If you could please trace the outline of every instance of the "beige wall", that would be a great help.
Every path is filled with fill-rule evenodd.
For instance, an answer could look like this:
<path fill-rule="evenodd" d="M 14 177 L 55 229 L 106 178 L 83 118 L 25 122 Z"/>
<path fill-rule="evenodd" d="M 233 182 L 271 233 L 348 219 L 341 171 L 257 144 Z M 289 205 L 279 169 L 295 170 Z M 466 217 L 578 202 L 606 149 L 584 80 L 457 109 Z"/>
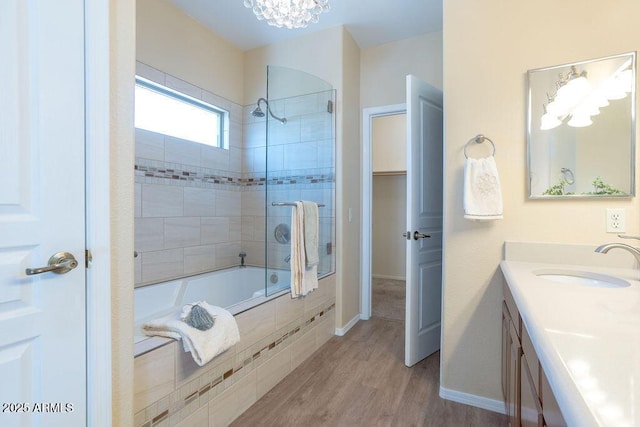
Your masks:
<path fill-rule="evenodd" d="M 372 145 L 372 166 L 373 172 L 398 171 L 406 171 L 406 113 L 386 116 L 379 116 L 372 119 L 371 133 Z"/>
<path fill-rule="evenodd" d="M 342 27 L 334 27 L 292 39 L 262 47 L 246 52 L 244 72 L 245 92 L 244 105 L 254 103 L 256 99 L 266 95 L 266 71 L 268 65 L 272 65 L 292 68 L 315 75 L 331 84 L 336 91 L 336 180 L 336 235 L 336 267 L 337 277 L 336 324 L 339 328 L 359 314 L 359 244 L 360 240 L 359 223 L 359 176 L 360 172 L 359 151 L 359 49 L 348 32 Z M 348 221 L 348 208 L 352 209 L 352 222 Z"/>
<path fill-rule="evenodd" d="M 605 208 L 610 207 L 627 208 L 629 234 L 640 233 L 639 210 L 637 200 L 529 201 L 526 196 L 525 81 L 529 69 L 637 50 L 640 46 L 640 34 L 637 30 L 637 17 L 640 13 L 640 3 L 629 0 L 614 2 L 583 2 L 578 0 L 505 3 L 467 0 L 444 5 L 444 73 L 446 155 L 445 170 L 445 247 L 442 369 L 441 384 L 444 388 L 500 400 L 500 326 L 501 276 L 498 269 L 504 240 L 598 244 L 617 239 L 605 233 Z M 472 137 L 481 132 L 496 142 L 496 158 L 505 197 L 504 220 L 487 223 L 471 222 L 463 219 L 462 198 L 463 146 Z"/>
<path fill-rule="evenodd" d="M 360 293 L 361 209 L 360 203 L 361 199 L 360 188 L 361 165 L 360 104 L 360 50 L 351 35 L 343 28 L 342 51 L 343 73 L 342 89 L 343 94 L 341 111 L 342 123 L 340 127 L 342 134 L 338 142 L 338 161 L 337 166 L 338 180 L 337 195 L 338 199 L 336 216 L 338 220 L 339 241 L 342 251 L 338 268 L 342 281 L 340 285 L 342 300 L 341 312 L 342 318 L 338 326 L 344 325 L 360 313 Z M 350 209 L 352 213 L 352 221 L 348 219 Z"/>
<path fill-rule="evenodd" d="M 133 131 L 133 85 L 135 70 L 135 4 L 127 0 L 109 1 L 110 23 L 110 74 L 109 78 L 111 122 L 110 127 L 110 175 L 111 179 L 110 204 L 111 226 L 110 230 L 111 246 L 111 300 L 112 314 L 111 325 L 112 355 L 112 422 L 113 426 L 127 426 L 133 424 L 133 279 L 134 275 L 133 258 L 122 254 L 133 254 L 133 162 L 134 154 Z"/>
<path fill-rule="evenodd" d="M 360 83 L 361 91 L 361 108 L 402 103 L 406 103 L 405 76 L 411 74 L 440 89 L 443 85 L 442 56 L 442 32 L 437 32 L 418 36 L 390 43 L 363 49 L 360 57 L 361 79 Z"/>
<path fill-rule="evenodd" d="M 137 60 L 239 104 L 242 104 L 243 94 L 243 73 L 244 55 L 241 50 L 198 23 L 167 0 L 137 0 L 136 56 Z"/>
<path fill-rule="evenodd" d="M 244 82 L 244 105 L 254 104 L 259 97 L 266 97 L 267 66 L 272 65 L 293 68 L 316 76 L 333 85 L 336 90 L 342 89 L 341 47 L 343 35 L 343 27 L 334 27 L 251 50 L 245 53 Z"/>
<path fill-rule="evenodd" d="M 374 277 L 399 279 L 404 281 L 406 273 L 406 240 L 401 238 L 406 222 L 406 175 L 398 175 L 394 176 L 374 176 L 372 190 L 372 273 Z"/>

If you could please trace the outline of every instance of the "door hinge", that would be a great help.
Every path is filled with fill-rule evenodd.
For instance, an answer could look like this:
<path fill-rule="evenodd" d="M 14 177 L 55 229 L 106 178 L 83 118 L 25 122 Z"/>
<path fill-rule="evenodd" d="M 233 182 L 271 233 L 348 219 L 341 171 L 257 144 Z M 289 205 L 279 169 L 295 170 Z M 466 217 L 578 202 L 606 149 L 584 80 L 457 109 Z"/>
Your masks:
<path fill-rule="evenodd" d="M 88 249 L 86 249 L 85 252 L 85 268 L 90 268 L 91 263 L 93 259 L 92 252 Z"/>

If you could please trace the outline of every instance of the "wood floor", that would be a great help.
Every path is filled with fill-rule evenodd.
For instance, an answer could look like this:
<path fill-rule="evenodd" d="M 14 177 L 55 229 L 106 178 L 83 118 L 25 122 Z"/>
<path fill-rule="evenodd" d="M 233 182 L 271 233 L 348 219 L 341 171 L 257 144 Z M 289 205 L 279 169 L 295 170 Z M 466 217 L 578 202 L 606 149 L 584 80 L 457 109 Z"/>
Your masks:
<path fill-rule="evenodd" d="M 404 327 L 402 321 L 373 317 L 367 321 L 360 321 L 343 337 L 334 337 L 235 421 L 232 426 L 450 426 L 507 426 L 506 416 L 441 399 L 438 395 L 439 381 L 439 353 L 435 353 L 412 368 L 405 367 L 403 363 L 404 339 Z"/>

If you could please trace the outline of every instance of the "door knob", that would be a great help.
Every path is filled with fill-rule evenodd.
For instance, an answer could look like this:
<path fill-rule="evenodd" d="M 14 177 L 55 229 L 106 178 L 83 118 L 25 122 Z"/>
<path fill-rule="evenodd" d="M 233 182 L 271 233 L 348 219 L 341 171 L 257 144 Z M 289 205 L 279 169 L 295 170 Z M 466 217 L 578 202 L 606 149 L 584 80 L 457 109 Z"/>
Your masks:
<path fill-rule="evenodd" d="M 35 275 L 50 272 L 57 274 L 63 274 L 68 272 L 77 267 L 78 263 L 75 257 L 70 252 L 59 252 L 51 256 L 46 267 L 33 268 L 27 268 L 25 271 L 26 275 Z"/>
<path fill-rule="evenodd" d="M 413 235 L 415 241 L 416 240 L 424 238 L 428 238 L 432 237 L 430 235 L 426 235 L 418 232 L 419 231 L 415 231 Z"/>

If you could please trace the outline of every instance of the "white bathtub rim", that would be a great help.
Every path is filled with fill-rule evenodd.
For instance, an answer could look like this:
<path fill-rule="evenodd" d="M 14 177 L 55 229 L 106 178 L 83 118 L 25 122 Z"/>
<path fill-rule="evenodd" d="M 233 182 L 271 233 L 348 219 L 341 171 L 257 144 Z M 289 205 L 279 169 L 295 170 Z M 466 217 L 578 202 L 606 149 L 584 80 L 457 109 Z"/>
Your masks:
<path fill-rule="evenodd" d="M 157 315 L 148 317 L 137 322 L 134 332 L 134 358 L 154 349 L 165 345 L 175 340 L 168 338 L 144 335 L 141 328 L 144 323 L 150 320 L 170 314 L 182 309 L 182 307 L 173 307 L 175 308 L 165 310 Z M 234 316 L 263 304 L 279 297 L 290 293 L 290 289 L 285 289 L 266 297 L 264 295 L 242 301 L 241 303 L 235 304 L 225 308 Z"/>
<path fill-rule="evenodd" d="M 165 309 L 140 319 L 136 319 L 134 325 L 134 357 L 148 352 L 154 349 L 165 345 L 175 340 L 168 338 L 145 335 L 142 331 L 142 326 L 145 322 L 177 312 L 182 310 L 183 305 L 182 301 L 188 285 L 188 281 L 198 277 L 213 273 L 238 269 L 241 267 L 231 267 L 231 268 L 189 276 L 181 279 L 180 288 L 177 294 L 175 304 L 171 307 Z M 239 303 L 234 304 L 225 308 L 234 316 L 243 312 L 272 300 L 290 293 L 290 286 L 275 293 L 268 296 L 262 295 L 244 300 Z M 330 272 L 318 277 L 318 281 L 335 273 L 336 272 Z M 252 267 L 258 269 L 264 269 L 264 267 Z M 280 271 L 275 269 L 266 269 L 271 270 Z M 166 282 L 156 283 L 158 285 Z"/>

